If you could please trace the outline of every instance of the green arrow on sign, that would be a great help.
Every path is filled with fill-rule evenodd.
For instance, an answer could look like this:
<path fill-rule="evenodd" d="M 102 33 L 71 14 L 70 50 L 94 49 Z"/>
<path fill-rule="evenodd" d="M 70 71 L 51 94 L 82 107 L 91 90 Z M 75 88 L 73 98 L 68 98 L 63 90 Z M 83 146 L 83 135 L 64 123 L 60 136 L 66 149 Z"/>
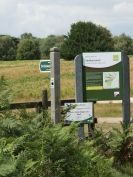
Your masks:
<path fill-rule="evenodd" d="M 50 60 L 40 60 L 39 68 L 40 72 L 50 72 L 51 67 L 51 63 Z"/>

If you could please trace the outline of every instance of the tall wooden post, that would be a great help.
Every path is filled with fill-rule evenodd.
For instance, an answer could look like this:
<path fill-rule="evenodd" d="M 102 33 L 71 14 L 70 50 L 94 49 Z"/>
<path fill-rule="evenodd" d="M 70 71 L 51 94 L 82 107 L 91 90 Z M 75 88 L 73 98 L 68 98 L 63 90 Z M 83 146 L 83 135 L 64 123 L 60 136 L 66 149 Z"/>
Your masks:
<path fill-rule="evenodd" d="M 121 55 L 123 55 L 122 59 L 123 65 L 123 101 L 122 99 L 123 103 L 123 122 L 127 124 L 131 123 L 130 122 L 130 74 L 129 63 L 129 59 L 127 55 L 123 54 Z"/>
<path fill-rule="evenodd" d="M 58 49 L 59 48 L 53 47 L 55 48 L 51 48 L 50 51 L 51 68 L 51 84 L 50 82 L 51 90 L 51 118 L 52 120 L 55 124 L 60 122 L 60 53 Z"/>
<path fill-rule="evenodd" d="M 82 79 L 83 75 L 82 67 L 83 63 L 82 65 L 82 59 L 81 55 L 77 55 L 79 56 L 76 56 L 75 61 L 75 65 L 76 81 L 76 85 L 75 83 L 76 87 L 76 102 L 82 103 L 83 101 L 83 85 L 82 81 L 83 83 Z M 78 132 L 78 136 L 81 138 L 79 139 L 83 139 L 85 138 L 84 129 L 84 124 L 80 124 L 80 125 Z"/>

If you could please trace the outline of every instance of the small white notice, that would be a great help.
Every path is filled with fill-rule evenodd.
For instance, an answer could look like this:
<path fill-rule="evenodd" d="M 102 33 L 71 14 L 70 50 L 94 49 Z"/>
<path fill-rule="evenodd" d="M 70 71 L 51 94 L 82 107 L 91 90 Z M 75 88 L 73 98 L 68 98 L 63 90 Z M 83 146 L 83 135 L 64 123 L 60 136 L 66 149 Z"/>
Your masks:
<path fill-rule="evenodd" d="M 68 111 L 65 119 L 67 121 L 84 122 L 89 123 L 93 123 L 93 103 L 91 102 L 87 102 L 89 103 L 67 103 L 65 104 L 65 108 L 69 110 Z"/>

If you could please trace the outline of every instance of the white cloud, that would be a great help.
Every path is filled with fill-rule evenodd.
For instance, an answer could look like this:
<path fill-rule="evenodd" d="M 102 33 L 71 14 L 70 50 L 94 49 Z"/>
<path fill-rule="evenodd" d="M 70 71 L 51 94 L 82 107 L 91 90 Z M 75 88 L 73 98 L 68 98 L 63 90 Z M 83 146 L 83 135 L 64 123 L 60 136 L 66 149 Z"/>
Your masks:
<path fill-rule="evenodd" d="M 133 2 L 127 3 L 129 2 L 121 2 L 123 3 L 116 4 L 114 7 L 115 12 L 118 13 L 122 14 L 127 15 L 133 14 Z"/>
<path fill-rule="evenodd" d="M 121 0 L 111 0 L 107 2 L 107 0 L 99 0 L 101 1 L 93 0 L 71 0 L 73 1 L 65 0 L 0 0 L 0 19 L 1 23 L 0 34 L 4 34 L 6 33 L 12 35 L 18 36 L 25 32 L 30 32 L 37 36 L 45 36 L 49 34 L 66 34 L 69 30 L 71 24 L 80 20 L 85 21 L 91 21 L 106 27 L 113 33 L 119 33 L 123 32 L 121 26 L 125 25 L 130 24 L 130 28 L 125 28 L 125 33 L 129 34 L 133 36 L 133 32 L 130 30 L 132 25 L 131 25 L 133 13 L 132 8 L 133 10 L 133 2 L 130 0 L 126 0 L 122 2 Z"/>

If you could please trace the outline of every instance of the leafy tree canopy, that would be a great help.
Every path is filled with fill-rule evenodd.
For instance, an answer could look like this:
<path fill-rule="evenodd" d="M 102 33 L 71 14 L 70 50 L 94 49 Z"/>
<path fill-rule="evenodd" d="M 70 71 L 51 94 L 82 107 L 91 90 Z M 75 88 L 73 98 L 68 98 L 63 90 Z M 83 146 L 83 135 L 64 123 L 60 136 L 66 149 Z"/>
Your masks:
<path fill-rule="evenodd" d="M 19 38 L 24 39 L 35 39 L 37 38 L 33 36 L 32 33 L 25 33 L 21 34 L 21 37 Z"/>
<path fill-rule="evenodd" d="M 109 51 L 113 50 L 113 40 L 110 31 L 105 28 L 101 26 L 97 26 L 97 25 L 91 22 L 81 22 L 81 21 L 71 25 L 71 27 L 70 31 L 66 37 L 66 39 L 61 49 L 62 55 L 62 57 L 68 59 L 72 59 L 78 54 L 84 52 L 88 52 L 105 51 Z"/>
<path fill-rule="evenodd" d="M 17 59 L 40 59 L 40 53 L 39 44 L 38 40 L 29 38 L 30 39 L 26 38 L 28 39 L 24 39 L 20 40 L 20 42 L 18 46 L 17 53 Z"/>
<path fill-rule="evenodd" d="M 131 37 L 123 33 L 124 34 L 118 35 L 120 36 L 115 36 L 114 39 L 114 47 L 116 51 L 121 51 L 127 54 L 133 54 L 133 41 Z"/>
<path fill-rule="evenodd" d="M 14 60 L 16 58 L 16 54 L 17 46 L 19 42 L 19 39 L 14 37 L 12 37 L 8 35 L 1 35 L 0 38 L 0 59 L 3 60 Z"/>
<path fill-rule="evenodd" d="M 41 40 L 40 48 L 42 57 L 49 57 L 49 54 L 50 48 L 54 47 L 58 47 L 60 50 L 62 43 L 63 45 L 64 40 L 64 36 L 59 36 L 52 35 L 48 36 L 48 37 Z"/>

